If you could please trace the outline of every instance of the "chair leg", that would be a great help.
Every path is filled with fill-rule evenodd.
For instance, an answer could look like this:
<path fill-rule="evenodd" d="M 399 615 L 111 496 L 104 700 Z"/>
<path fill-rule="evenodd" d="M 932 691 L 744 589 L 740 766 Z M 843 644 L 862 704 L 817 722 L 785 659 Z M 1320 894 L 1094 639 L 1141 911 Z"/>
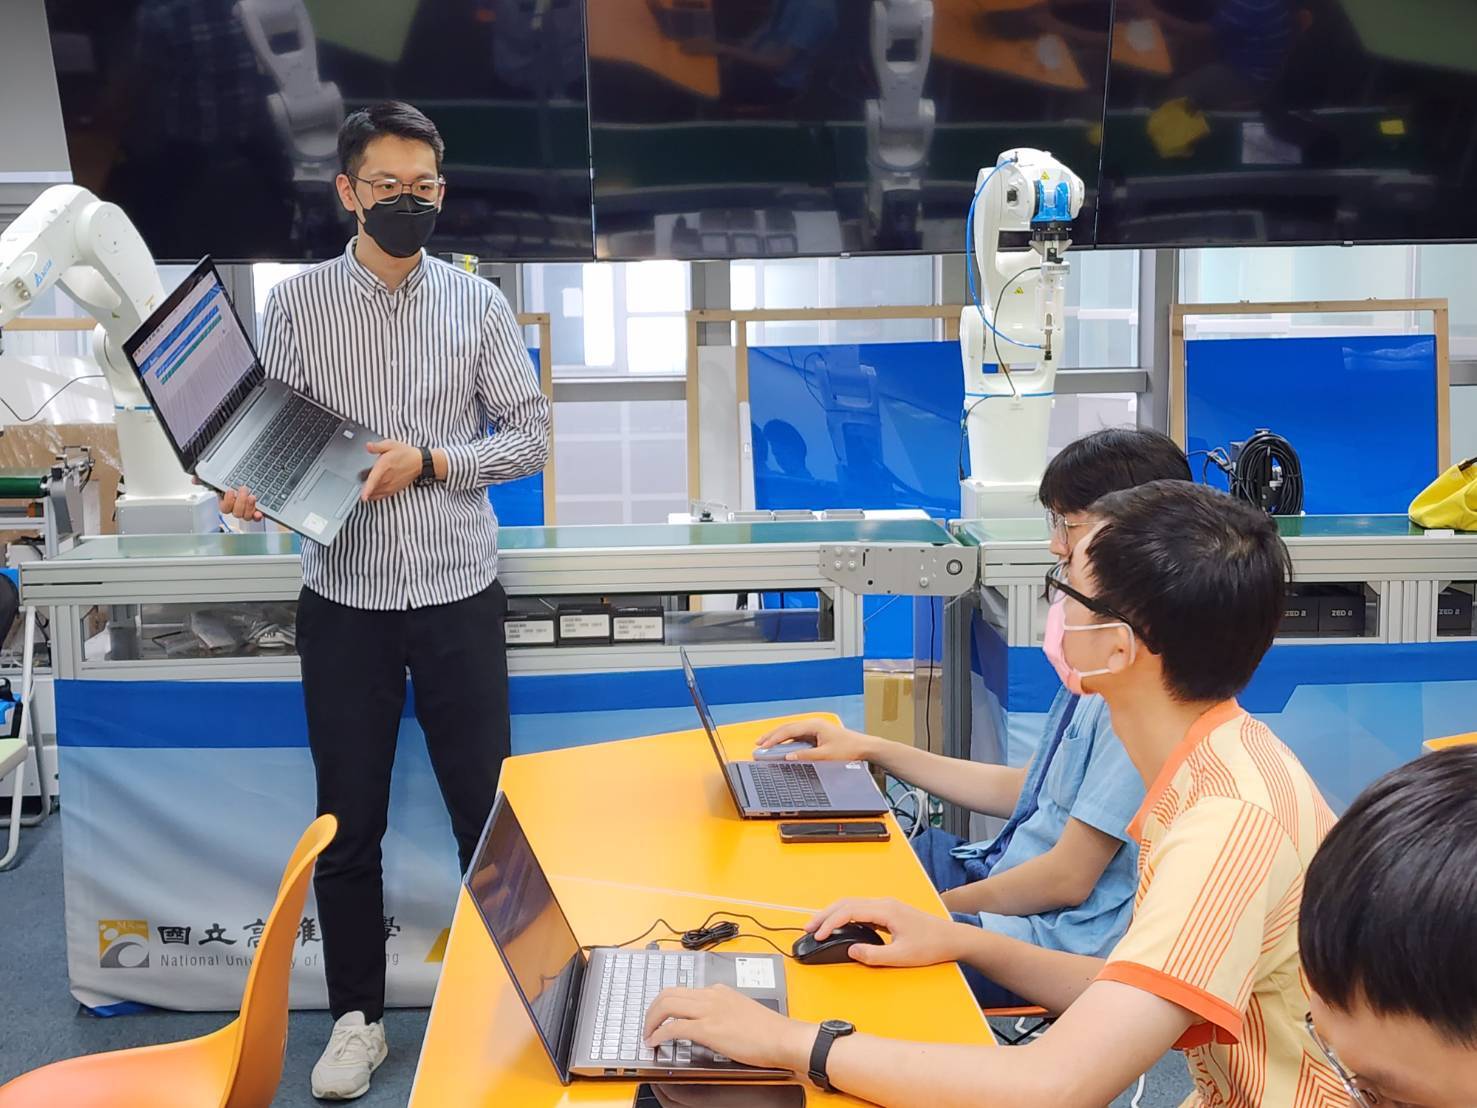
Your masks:
<path fill-rule="evenodd" d="M 1020 1045 L 1042 1034 L 1053 1021 L 1050 1019 L 1034 1017 L 1022 1017 L 1014 1022 L 1010 1030 L 991 1029 L 999 1042 L 1008 1046 Z"/>
<path fill-rule="evenodd" d="M 16 767 L 13 774 L 14 782 L 7 852 L 0 859 L 0 872 L 10 868 L 18 854 L 21 823 L 21 809 L 24 789 L 26 762 L 24 758 Z"/>

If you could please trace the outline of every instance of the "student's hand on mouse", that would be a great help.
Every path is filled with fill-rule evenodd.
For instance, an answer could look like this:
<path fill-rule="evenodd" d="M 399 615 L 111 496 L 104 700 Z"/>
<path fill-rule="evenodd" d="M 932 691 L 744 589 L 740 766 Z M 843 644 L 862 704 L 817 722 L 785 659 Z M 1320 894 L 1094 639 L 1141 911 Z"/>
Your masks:
<path fill-rule="evenodd" d="M 643 1032 L 647 1046 L 654 1047 L 675 1039 L 689 1039 L 742 1063 L 769 1068 L 781 1068 L 799 1073 L 806 1070 L 817 1030 L 816 1025 L 792 1020 L 727 986 L 720 985 L 702 989 L 669 988 L 660 993 L 648 1009 Z"/>
<path fill-rule="evenodd" d="M 422 469 L 422 458 L 419 448 L 392 440 L 382 440 L 367 444 L 366 450 L 378 457 L 363 487 L 361 499 L 366 502 L 382 500 L 400 493 L 420 477 Z"/>
<path fill-rule="evenodd" d="M 767 749 L 785 742 L 814 743 L 810 748 L 786 753 L 785 761 L 837 761 L 846 762 L 870 760 L 873 742 L 870 737 L 850 730 L 830 721 L 819 719 L 808 719 L 785 724 L 769 733 L 756 744 L 756 749 Z"/>
<path fill-rule="evenodd" d="M 882 946 L 864 943 L 852 944 L 848 953 L 853 960 L 867 965 L 889 967 L 916 967 L 956 961 L 960 954 L 958 924 L 911 907 L 893 899 L 854 899 L 843 900 L 818 914 L 805 927 L 819 940 L 825 940 L 836 928 L 849 923 L 862 923 L 890 933 L 891 941 Z"/>
<path fill-rule="evenodd" d="M 252 522 L 261 521 L 264 517 L 257 507 L 256 499 L 244 485 L 238 490 L 227 490 L 218 495 L 221 514 L 233 516 L 239 520 Z"/>

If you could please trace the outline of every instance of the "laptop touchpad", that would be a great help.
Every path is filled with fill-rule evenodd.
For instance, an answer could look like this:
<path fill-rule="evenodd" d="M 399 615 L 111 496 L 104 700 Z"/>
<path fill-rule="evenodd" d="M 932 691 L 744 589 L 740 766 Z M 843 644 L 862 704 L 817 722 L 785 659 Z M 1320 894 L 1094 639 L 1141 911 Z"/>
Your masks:
<path fill-rule="evenodd" d="M 354 484 L 331 472 L 324 471 L 319 474 L 305 500 L 320 510 L 336 514 L 339 508 L 355 490 Z"/>

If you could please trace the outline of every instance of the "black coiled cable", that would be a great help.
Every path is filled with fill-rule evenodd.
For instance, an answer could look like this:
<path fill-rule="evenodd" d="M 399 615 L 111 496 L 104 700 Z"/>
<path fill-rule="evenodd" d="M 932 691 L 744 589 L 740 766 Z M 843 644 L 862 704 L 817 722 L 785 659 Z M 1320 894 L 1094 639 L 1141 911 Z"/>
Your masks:
<path fill-rule="evenodd" d="M 1259 429 L 1242 447 L 1228 472 L 1231 493 L 1273 515 L 1298 515 L 1304 510 L 1304 482 L 1300 458 L 1291 443 L 1283 437 L 1265 429 Z"/>

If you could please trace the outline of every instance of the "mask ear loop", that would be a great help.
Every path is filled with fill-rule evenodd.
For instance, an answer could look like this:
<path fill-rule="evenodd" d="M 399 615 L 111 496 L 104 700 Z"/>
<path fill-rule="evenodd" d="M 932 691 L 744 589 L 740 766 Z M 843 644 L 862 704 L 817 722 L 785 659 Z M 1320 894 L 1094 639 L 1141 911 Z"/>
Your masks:
<path fill-rule="evenodd" d="M 1122 620 L 1103 624 L 1074 625 L 1064 624 L 1063 631 L 1080 631 L 1112 629 L 1120 627 L 1128 632 L 1130 641 L 1129 666 L 1137 660 L 1137 636 L 1131 625 Z M 1066 576 L 1065 568 L 1078 548 L 1091 541 L 1108 523 L 1108 519 L 1099 519 L 1092 528 L 1072 545 L 1067 559 L 1060 564 L 1063 568 L 1062 577 Z M 1110 670 L 1099 670 L 1079 674 L 1079 677 L 1104 675 Z"/>
<path fill-rule="evenodd" d="M 1100 624 L 1081 624 L 1077 625 L 1063 624 L 1063 630 L 1067 632 L 1080 632 L 1122 629 L 1128 632 L 1130 642 L 1129 659 L 1129 666 L 1136 662 L 1137 652 L 1137 636 L 1132 627 L 1126 622 L 1121 620 Z M 1089 671 L 1082 671 L 1077 674 L 1079 678 L 1104 675 L 1112 671 L 1106 668 Z"/>

